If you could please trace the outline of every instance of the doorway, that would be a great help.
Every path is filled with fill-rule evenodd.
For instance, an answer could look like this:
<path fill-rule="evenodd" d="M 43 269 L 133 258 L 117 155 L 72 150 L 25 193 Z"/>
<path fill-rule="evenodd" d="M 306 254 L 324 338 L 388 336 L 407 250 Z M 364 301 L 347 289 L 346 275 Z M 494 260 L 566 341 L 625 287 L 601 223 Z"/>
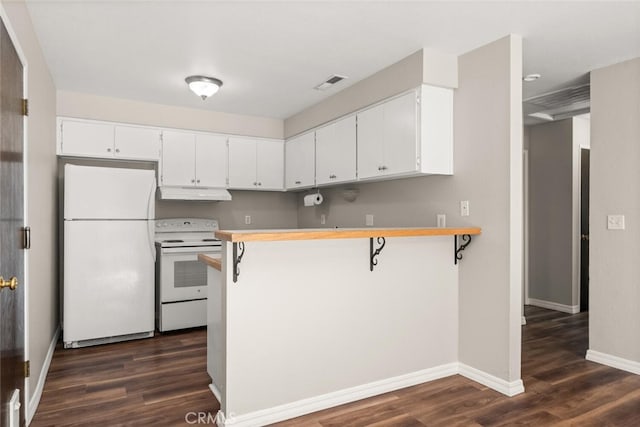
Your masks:
<path fill-rule="evenodd" d="M 3 21 L 0 18 L 0 68 L 1 72 L 0 89 L 0 234 L 0 274 L 3 278 L 0 289 L 0 425 L 13 427 L 25 425 L 24 413 L 25 403 L 24 382 L 25 376 L 24 363 L 25 327 L 24 323 L 25 297 L 24 279 L 25 275 L 24 206 L 24 171 L 23 66 Z"/>
<path fill-rule="evenodd" d="M 588 311 L 589 303 L 589 190 L 590 150 L 586 148 L 581 148 L 580 209 L 580 230 L 581 234 L 580 243 L 580 312 Z"/>

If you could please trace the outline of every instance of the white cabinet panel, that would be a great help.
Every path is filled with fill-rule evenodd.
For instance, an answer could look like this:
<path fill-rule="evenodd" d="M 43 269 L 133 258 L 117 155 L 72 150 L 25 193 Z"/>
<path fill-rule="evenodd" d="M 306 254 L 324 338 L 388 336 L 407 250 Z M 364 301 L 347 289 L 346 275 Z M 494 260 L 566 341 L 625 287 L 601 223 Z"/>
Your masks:
<path fill-rule="evenodd" d="M 60 118 L 60 155 L 105 158 L 110 159 L 115 158 L 122 159 L 158 161 L 160 155 L 160 130 L 146 127 L 119 125 L 109 123 L 85 120 Z"/>
<path fill-rule="evenodd" d="M 242 189 L 256 189 L 257 185 L 256 174 L 256 149 L 255 140 L 244 138 L 229 138 L 229 188 Z"/>
<path fill-rule="evenodd" d="M 63 120 L 61 123 L 61 154 L 65 155 L 95 157 L 112 157 L 114 144 L 114 125 L 110 124 L 68 120 Z"/>
<path fill-rule="evenodd" d="M 404 175 L 414 173 L 418 170 L 419 163 L 418 152 L 418 105 L 415 91 L 404 95 L 364 111 L 358 114 L 358 179 L 367 179 L 392 175 Z"/>
<path fill-rule="evenodd" d="M 171 186 L 195 186 L 195 166 L 194 161 L 196 153 L 195 150 L 195 135 L 191 133 L 170 131 L 164 131 L 162 137 L 162 150 L 161 181 L 162 185 Z"/>
<path fill-rule="evenodd" d="M 383 151 L 384 129 L 383 123 L 384 115 L 384 105 L 379 105 L 357 114 L 357 163 L 358 177 L 361 179 L 379 176 L 382 172 L 383 158 Z"/>
<path fill-rule="evenodd" d="M 352 181 L 356 180 L 356 116 L 350 116 L 317 130 L 316 133 L 316 185 L 329 184 Z"/>
<path fill-rule="evenodd" d="M 196 185 L 204 187 L 211 187 L 222 188 L 226 187 L 227 169 L 227 137 L 218 135 L 196 134 L 195 139 L 195 169 Z"/>
<path fill-rule="evenodd" d="M 161 133 L 159 129 L 125 126 L 115 126 L 115 147 L 114 152 L 116 157 L 132 159 L 158 160 L 160 156 L 160 135 Z"/>
<path fill-rule="evenodd" d="M 256 141 L 257 160 L 256 165 L 256 180 L 258 184 L 258 188 L 262 190 L 282 190 L 284 186 L 284 149 L 283 142 L 279 141 Z"/>
<path fill-rule="evenodd" d="M 229 138 L 229 188 L 252 190 L 282 190 L 284 186 L 284 150 L 282 141 L 272 141 L 249 138 Z"/>
<path fill-rule="evenodd" d="M 315 184 L 315 133 L 311 132 L 292 139 L 286 142 L 286 166 L 285 177 L 287 189 L 304 188 L 313 187 Z"/>

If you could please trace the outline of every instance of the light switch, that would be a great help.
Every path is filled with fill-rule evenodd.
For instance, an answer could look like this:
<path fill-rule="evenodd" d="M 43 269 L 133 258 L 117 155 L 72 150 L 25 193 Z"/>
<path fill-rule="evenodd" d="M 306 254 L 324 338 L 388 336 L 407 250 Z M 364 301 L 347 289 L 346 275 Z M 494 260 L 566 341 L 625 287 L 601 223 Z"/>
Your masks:
<path fill-rule="evenodd" d="M 320 219 L 320 223 L 321 225 L 325 225 L 326 223 L 326 216 L 325 214 L 321 214 Z"/>
<path fill-rule="evenodd" d="M 446 215 L 444 214 L 437 214 L 437 227 L 440 228 L 445 228 L 446 226 Z"/>
<path fill-rule="evenodd" d="M 246 215 L 245 218 L 245 225 L 250 225 L 252 221 L 250 215 Z"/>
<path fill-rule="evenodd" d="M 463 216 L 469 216 L 470 212 L 469 203 L 470 202 L 466 200 L 460 202 L 460 215 Z"/>
<path fill-rule="evenodd" d="M 365 217 L 365 222 L 366 226 L 373 226 L 374 222 L 374 215 L 372 214 L 366 214 Z"/>
<path fill-rule="evenodd" d="M 616 214 L 614 215 L 608 215 L 607 218 L 607 229 L 612 230 L 624 230 L 625 228 L 625 215 Z"/>

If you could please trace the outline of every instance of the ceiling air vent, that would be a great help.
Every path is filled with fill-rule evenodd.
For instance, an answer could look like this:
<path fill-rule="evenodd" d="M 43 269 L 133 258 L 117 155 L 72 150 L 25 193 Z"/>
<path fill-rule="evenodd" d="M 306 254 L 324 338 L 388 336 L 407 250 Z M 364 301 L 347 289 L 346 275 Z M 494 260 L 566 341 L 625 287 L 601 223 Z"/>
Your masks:
<path fill-rule="evenodd" d="M 550 121 L 562 119 L 590 112 L 590 84 L 588 84 L 566 88 L 556 91 L 528 98 L 523 100 L 523 111 L 526 116 L 541 120 Z M 524 124 L 528 124 L 526 120 Z"/>
<path fill-rule="evenodd" d="M 332 75 L 322 83 L 314 87 L 315 90 L 323 91 L 331 87 L 337 83 L 347 78 L 346 76 L 334 75 Z"/>

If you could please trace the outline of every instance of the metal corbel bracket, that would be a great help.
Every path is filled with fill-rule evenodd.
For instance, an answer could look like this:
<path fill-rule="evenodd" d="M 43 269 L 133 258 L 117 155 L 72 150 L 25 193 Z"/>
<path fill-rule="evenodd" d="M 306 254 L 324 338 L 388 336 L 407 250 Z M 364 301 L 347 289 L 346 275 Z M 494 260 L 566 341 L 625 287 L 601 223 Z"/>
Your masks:
<path fill-rule="evenodd" d="M 378 264 L 376 257 L 380 254 L 386 243 L 385 237 L 377 237 L 376 240 L 380 246 L 374 251 L 374 239 L 372 236 L 370 239 L 370 271 L 373 271 L 374 266 Z"/>
<path fill-rule="evenodd" d="M 458 247 L 458 235 L 454 235 L 454 264 L 458 264 L 458 260 L 462 260 L 463 256 L 462 251 L 464 251 L 471 242 L 472 238 L 470 234 L 461 234 L 462 243 Z"/>
<path fill-rule="evenodd" d="M 236 283 L 237 279 L 240 274 L 239 264 L 240 264 L 245 251 L 245 247 L 244 242 L 234 242 L 233 245 L 233 282 Z M 238 246 L 240 250 L 240 252 L 238 256 Z"/>

